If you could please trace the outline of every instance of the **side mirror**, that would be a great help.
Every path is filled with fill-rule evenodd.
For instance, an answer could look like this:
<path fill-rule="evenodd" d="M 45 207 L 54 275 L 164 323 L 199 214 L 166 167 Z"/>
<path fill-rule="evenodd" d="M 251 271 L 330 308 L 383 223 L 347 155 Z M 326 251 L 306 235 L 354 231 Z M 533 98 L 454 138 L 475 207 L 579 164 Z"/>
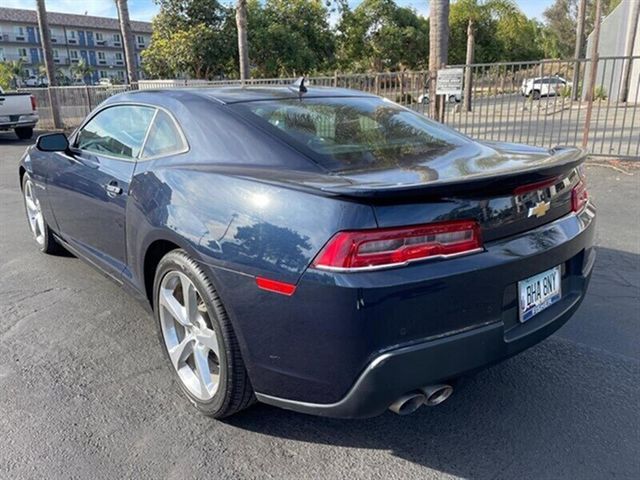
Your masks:
<path fill-rule="evenodd" d="M 69 149 L 69 143 L 67 138 L 64 133 L 53 133 L 49 134 L 44 134 L 39 136 L 36 141 L 36 148 L 41 151 L 46 152 L 67 152 Z"/>

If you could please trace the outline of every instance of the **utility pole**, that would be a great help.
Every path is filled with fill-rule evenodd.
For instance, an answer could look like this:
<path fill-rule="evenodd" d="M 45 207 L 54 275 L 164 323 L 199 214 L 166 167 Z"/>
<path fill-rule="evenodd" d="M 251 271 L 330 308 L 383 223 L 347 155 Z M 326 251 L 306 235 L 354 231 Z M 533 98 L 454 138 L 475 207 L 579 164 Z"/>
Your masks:
<path fill-rule="evenodd" d="M 130 20 L 127 0 L 116 0 L 116 3 L 118 14 L 125 55 L 128 81 L 130 85 L 138 81 L 137 69 L 134 46 L 133 37 Z"/>
<path fill-rule="evenodd" d="M 596 79 L 598 68 L 599 52 L 598 54 L 601 22 L 601 0 L 596 0 L 596 7 L 595 23 L 592 41 L 592 48 L 590 62 L 590 70 L 589 83 L 586 100 L 587 100 L 587 108 L 583 133 L 582 147 L 586 148 L 588 143 L 589 133 L 593 107 L 593 101 Z"/>
<path fill-rule="evenodd" d="M 45 67 L 47 72 L 48 88 L 47 88 L 53 121 L 55 130 L 63 128 L 63 124 L 61 119 L 56 95 L 52 88 L 56 86 L 55 66 L 53 59 L 53 53 L 51 47 L 51 38 L 46 11 L 45 0 L 36 0 L 38 25 L 40 33 L 41 44 L 44 56 Z"/>
<path fill-rule="evenodd" d="M 630 19 L 631 23 L 631 30 L 628 35 L 625 53 L 625 57 L 623 67 L 622 79 L 623 83 L 620 90 L 619 97 L 619 102 L 627 102 L 628 98 L 629 86 L 633 60 L 630 58 L 633 56 L 638 26 L 640 11 L 640 1 L 632 2 Z"/>
<path fill-rule="evenodd" d="M 575 63 L 574 64 L 574 70 L 572 82 L 572 100 L 577 101 L 579 97 L 578 87 L 580 78 L 580 64 L 579 60 L 582 55 L 584 44 L 584 31 L 586 15 L 586 4 L 587 0 L 579 0 L 578 9 L 576 38 L 574 56 Z"/>

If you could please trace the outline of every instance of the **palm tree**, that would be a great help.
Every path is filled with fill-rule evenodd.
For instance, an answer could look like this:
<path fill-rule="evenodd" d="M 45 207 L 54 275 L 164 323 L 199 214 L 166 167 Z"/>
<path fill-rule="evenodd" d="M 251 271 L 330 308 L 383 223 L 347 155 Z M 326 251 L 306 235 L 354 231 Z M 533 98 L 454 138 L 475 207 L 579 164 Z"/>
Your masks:
<path fill-rule="evenodd" d="M 77 78 L 82 79 L 86 84 L 86 78 L 90 76 L 93 72 L 93 67 L 87 63 L 83 58 L 79 62 L 71 67 L 71 73 Z"/>
<path fill-rule="evenodd" d="M 474 60 L 475 39 L 474 38 L 475 31 L 474 24 L 484 16 L 491 16 L 504 17 L 511 14 L 517 13 L 517 8 L 512 0 L 460 0 L 457 5 L 462 6 L 465 10 L 468 18 L 467 33 L 466 66 L 472 64 Z M 466 67 L 465 71 L 464 102 L 464 107 L 467 111 L 471 111 L 472 71 L 471 67 Z"/>
<path fill-rule="evenodd" d="M 124 48 L 126 63 L 128 81 L 130 84 L 138 81 L 137 68 L 133 43 L 133 36 L 131 27 L 127 0 L 115 0 L 117 8 Z"/>
<path fill-rule="evenodd" d="M 430 29 L 429 42 L 430 40 L 429 67 L 430 77 L 429 88 L 430 98 L 435 100 L 430 103 L 430 113 L 431 117 L 439 120 L 443 111 L 443 103 L 442 99 L 437 99 L 435 80 L 437 76 L 437 70 L 447 64 L 447 57 L 449 30 L 448 20 L 450 7 L 449 0 L 430 0 L 430 13 L 429 17 Z"/>
<path fill-rule="evenodd" d="M 25 62 L 21 59 L 16 60 L 8 61 L 9 70 L 12 76 L 11 81 L 13 89 L 19 87 L 19 81 L 24 78 L 24 68 Z"/>
<path fill-rule="evenodd" d="M 240 72 L 240 77 L 243 84 L 249 76 L 250 72 L 248 50 L 247 27 L 247 0 L 238 0 L 236 8 L 236 18 L 238 41 L 239 60 Z"/>

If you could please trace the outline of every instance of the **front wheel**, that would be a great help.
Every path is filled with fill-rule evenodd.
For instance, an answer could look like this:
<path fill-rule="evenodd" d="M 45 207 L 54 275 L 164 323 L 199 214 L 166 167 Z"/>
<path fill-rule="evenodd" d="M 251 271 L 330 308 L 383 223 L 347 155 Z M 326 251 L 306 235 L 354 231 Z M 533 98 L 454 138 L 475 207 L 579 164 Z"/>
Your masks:
<path fill-rule="evenodd" d="M 17 127 L 16 129 L 15 127 L 15 132 L 18 138 L 24 140 L 31 139 L 33 136 L 33 127 Z"/>
<path fill-rule="evenodd" d="M 534 90 L 532 94 L 534 100 L 540 100 L 541 96 L 541 95 L 540 91 L 536 90 Z"/>
<path fill-rule="evenodd" d="M 181 249 L 168 253 L 160 262 L 157 268 L 154 283 L 154 312 L 159 328 L 160 339 L 172 369 L 184 394 L 198 410 L 211 417 L 220 418 L 232 415 L 246 408 L 254 402 L 255 398 L 241 354 L 237 338 L 221 301 L 211 283 L 199 265 Z"/>
<path fill-rule="evenodd" d="M 58 254 L 62 252 L 62 248 L 53 235 L 45 220 L 37 191 L 37 187 L 29 175 L 25 173 L 22 183 L 23 198 L 29 227 L 38 247 L 43 253 L 50 254 Z"/>

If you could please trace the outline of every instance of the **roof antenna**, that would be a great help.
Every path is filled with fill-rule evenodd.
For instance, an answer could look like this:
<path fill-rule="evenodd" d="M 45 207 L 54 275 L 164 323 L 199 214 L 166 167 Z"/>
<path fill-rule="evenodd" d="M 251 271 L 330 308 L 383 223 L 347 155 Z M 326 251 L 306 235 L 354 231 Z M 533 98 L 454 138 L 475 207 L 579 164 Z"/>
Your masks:
<path fill-rule="evenodd" d="M 305 85 L 305 77 L 303 76 L 301 77 L 300 77 L 294 82 L 290 85 L 290 88 L 295 90 L 302 94 L 307 92 L 307 88 Z"/>

